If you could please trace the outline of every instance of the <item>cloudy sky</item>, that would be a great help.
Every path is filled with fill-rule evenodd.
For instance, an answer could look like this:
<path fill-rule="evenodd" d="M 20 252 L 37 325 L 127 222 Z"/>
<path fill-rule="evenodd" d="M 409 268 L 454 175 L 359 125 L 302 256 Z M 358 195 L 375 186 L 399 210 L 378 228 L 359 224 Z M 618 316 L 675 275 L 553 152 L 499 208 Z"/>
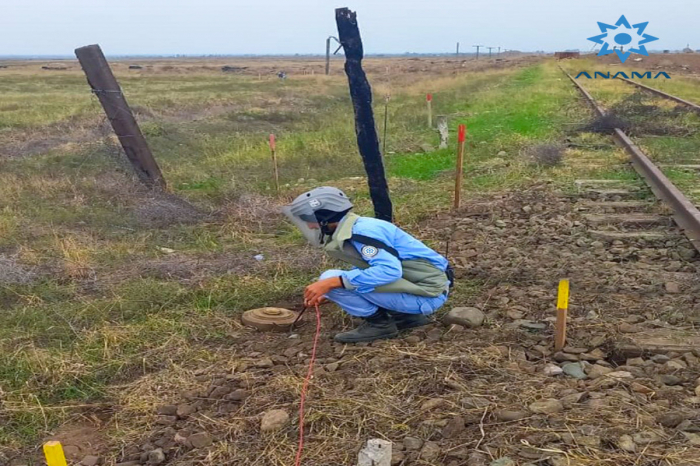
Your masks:
<path fill-rule="evenodd" d="M 588 51 L 593 44 L 585 39 L 599 33 L 597 21 L 614 24 L 623 13 L 632 24 L 650 21 L 646 33 L 661 38 L 649 47 L 655 49 L 681 49 L 688 43 L 695 49 L 700 49 L 700 2 L 693 0 L 355 0 L 340 3 L 319 0 L 0 0 L 0 55 L 70 55 L 77 46 L 99 43 L 108 55 L 143 54 L 269 54 L 324 53 L 325 37 L 336 33 L 334 11 L 336 7 L 346 6 L 357 11 L 366 51 L 370 53 L 452 52 L 458 40 L 464 50 L 471 50 L 471 45 L 480 44 L 527 51 L 575 48 Z"/>

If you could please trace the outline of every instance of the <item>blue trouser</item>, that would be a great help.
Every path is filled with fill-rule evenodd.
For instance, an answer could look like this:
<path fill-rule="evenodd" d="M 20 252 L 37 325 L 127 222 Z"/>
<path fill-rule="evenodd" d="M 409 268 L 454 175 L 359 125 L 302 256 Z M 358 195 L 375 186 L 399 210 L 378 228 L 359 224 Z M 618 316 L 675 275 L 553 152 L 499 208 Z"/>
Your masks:
<path fill-rule="evenodd" d="M 444 304 L 448 296 L 444 294 L 433 298 L 414 295 L 406 293 L 382 293 L 378 292 L 362 293 L 341 288 L 336 288 L 327 293 L 326 297 L 337 304 L 347 313 L 356 317 L 366 317 L 375 313 L 379 307 L 389 310 L 404 313 L 430 315 Z M 325 279 L 339 276 L 344 272 L 341 270 L 326 270 L 319 279 Z"/>

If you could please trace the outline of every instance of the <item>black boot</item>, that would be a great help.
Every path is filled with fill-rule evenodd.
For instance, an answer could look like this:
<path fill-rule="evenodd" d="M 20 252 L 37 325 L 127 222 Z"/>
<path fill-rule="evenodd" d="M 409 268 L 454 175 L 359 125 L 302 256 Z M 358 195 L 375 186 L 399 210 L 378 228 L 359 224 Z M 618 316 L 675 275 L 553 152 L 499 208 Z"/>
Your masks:
<path fill-rule="evenodd" d="M 363 323 L 355 329 L 347 332 L 340 333 L 334 336 L 334 340 L 339 343 L 349 343 L 366 342 L 383 339 L 395 338 L 398 334 L 398 330 L 396 325 L 393 320 L 386 311 L 380 308 L 374 314 L 363 319 Z"/>
<path fill-rule="evenodd" d="M 422 326 L 429 324 L 430 320 L 425 315 L 421 314 L 411 314 L 403 313 L 395 311 L 387 310 L 388 313 L 392 318 L 396 324 L 398 330 L 405 330 Z"/>

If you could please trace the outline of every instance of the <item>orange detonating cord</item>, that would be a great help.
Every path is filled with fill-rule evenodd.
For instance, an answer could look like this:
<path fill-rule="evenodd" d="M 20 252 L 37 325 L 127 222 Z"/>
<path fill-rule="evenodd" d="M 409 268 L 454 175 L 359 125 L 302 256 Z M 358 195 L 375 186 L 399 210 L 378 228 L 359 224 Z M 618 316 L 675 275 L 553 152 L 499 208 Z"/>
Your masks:
<path fill-rule="evenodd" d="M 320 336 L 321 322 L 319 305 L 315 304 L 316 318 L 316 329 L 310 363 L 307 374 L 302 387 L 299 414 L 299 440 L 298 449 L 295 462 L 295 466 L 300 466 L 304 444 L 304 409 L 308 386 L 313 375 L 313 370 L 316 359 L 316 355 L 319 336 Z"/>

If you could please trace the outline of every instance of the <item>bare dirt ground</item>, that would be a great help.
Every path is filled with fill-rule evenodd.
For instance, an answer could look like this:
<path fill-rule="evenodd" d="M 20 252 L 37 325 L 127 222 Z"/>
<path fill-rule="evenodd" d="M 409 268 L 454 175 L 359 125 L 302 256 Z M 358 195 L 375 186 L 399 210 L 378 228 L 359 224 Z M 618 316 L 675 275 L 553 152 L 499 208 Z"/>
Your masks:
<path fill-rule="evenodd" d="M 700 76 L 700 53 L 684 53 L 680 54 L 651 54 L 647 57 L 638 56 L 633 54 L 625 63 L 625 65 L 639 70 L 648 71 L 665 71 L 671 74 L 694 77 Z M 610 55 L 602 57 L 593 56 L 597 62 L 609 65 L 619 65 L 620 63 L 616 55 Z"/>

